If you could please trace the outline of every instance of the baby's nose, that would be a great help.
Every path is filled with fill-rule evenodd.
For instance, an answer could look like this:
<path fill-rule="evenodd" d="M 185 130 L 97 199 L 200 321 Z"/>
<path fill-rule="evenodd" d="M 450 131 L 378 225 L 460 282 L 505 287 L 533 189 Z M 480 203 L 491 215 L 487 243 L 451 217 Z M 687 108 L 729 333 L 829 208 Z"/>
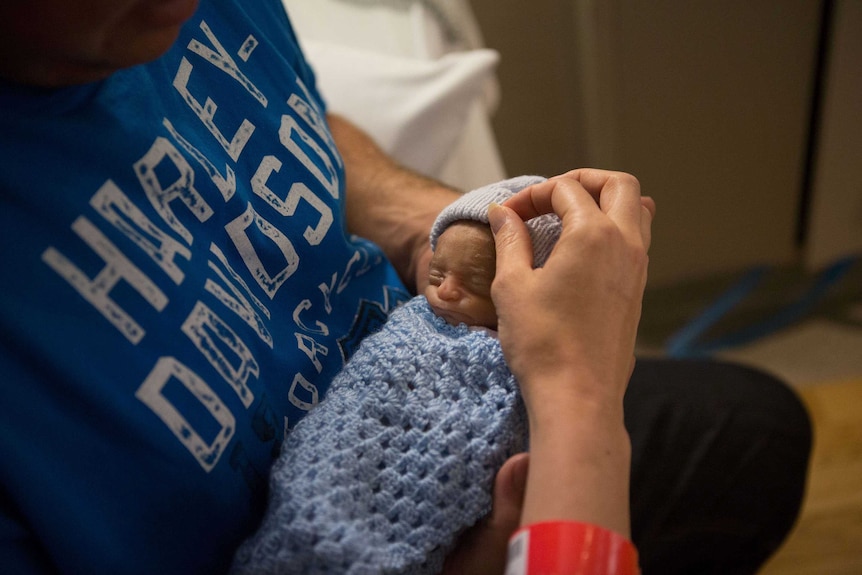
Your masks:
<path fill-rule="evenodd" d="M 441 300 L 450 301 L 455 301 L 461 298 L 461 290 L 457 280 L 447 275 L 438 287 L 437 293 Z"/>

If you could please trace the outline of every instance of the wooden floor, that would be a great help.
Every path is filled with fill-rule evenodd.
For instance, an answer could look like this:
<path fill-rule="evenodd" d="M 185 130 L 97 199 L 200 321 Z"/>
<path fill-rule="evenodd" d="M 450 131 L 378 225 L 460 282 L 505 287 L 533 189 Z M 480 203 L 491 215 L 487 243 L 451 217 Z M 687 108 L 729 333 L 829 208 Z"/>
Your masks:
<path fill-rule="evenodd" d="M 793 533 L 778 553 L 761 571 L 761 575 L 862 575 L 862 379 L 831 384 L 823 384 L 802 388 L 801 393 L 810 410 L 815 430 L 815 443 L 807 495 L 801 517 Z"/>

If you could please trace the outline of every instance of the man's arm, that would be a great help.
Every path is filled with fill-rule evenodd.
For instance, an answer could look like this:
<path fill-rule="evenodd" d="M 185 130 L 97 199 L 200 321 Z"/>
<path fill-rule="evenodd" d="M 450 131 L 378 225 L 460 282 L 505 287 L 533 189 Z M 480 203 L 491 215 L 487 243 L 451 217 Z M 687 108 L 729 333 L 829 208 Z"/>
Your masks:
<path fill-rule="evenodd" d="M 327 117 L 333 137 L 345 163 L 347 224 L 350 232 L 370 240 L 379 245 L 395 267 L 406 286 L 412 291 L 421 293 L 427 282 L 427 267 L 430 260 L 429 231 L 441 209 L 459 197 L 458 191 L 432 179 L 425 177 L 399 165 L 382 151 L 365 133 L 342 117 L 331 114 Z"/>

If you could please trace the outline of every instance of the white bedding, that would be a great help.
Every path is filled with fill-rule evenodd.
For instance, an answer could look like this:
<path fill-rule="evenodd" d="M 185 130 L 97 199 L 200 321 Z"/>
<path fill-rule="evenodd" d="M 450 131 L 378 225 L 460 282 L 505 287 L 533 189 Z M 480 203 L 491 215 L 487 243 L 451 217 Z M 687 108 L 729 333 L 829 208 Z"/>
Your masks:
<path fill-rule="evenodd" d="M 438 12 L 429 10 L 425 2 L 354 2 L 342 0 L 283 0 L 292 20 L 301 44 L 317 75 L 319 88 L 330 110 L 345 116 L 363 128 L 388 152 L 405 165 L 463 189 L 471 189 L 506 177 L 489 119 L 496 104 L 497 89 L 494 71 L 499 58 L 495 51 L 474 47 L 480 39 L 467 4 L 461 0 L 449 0 L 446 5 L 448 15 L 464 9 L 457 21 L 465 27 L 454 35 L 442 28 Z"/>

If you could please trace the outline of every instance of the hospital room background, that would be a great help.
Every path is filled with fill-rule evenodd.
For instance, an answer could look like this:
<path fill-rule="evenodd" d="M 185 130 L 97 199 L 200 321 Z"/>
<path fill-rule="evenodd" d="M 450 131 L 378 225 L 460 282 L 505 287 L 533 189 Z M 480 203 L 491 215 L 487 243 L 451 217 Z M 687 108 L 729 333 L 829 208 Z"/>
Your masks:
<path fill-rule="evenodd" d="M 530 173 L 549 177 L 576 167 L 591 166 L 632 172 L 658 204 L 637 353 L 675 357 L 710 357 L 752 365 L 786 379 L 807 403 L 815 426 L 815 448 L 803 513 L 788 542 L 763 570 L 766 575 L 846 575 L 862 573 L 862 265 L 862 43 L 862 1 L 853 0 L 284 0 L 330 109 L 357 122 L 402 163 L 465 190 L 506 177 Z"/>

